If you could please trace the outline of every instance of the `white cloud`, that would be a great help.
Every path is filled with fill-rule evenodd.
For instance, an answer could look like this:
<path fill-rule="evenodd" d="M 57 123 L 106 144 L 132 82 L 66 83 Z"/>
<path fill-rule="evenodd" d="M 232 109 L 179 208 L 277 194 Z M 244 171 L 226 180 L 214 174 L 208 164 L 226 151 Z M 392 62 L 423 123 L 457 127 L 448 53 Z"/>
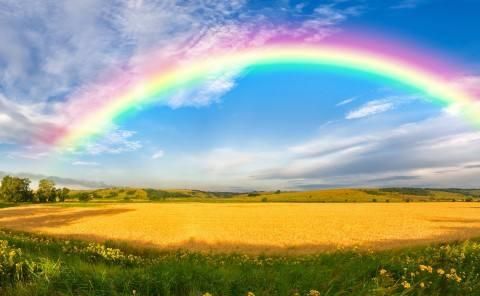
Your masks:
<path fill-rule="evenodd" d="M 0 113 L 0 124 L 10 123 L 12 120 L 10 116 L 8 114 Z"/>
<path fill-rule="evenodd" d="M 335 32 L 336 26 L 347 19 L 360 13 L 360 6 L 332 3 L 316 6 L 311 10 L 300 11 L 286 2 L 277 2 L 278 8 L 273 14 L 270 7 L 249 8 L 244 0 L 228 1 L 205 0 L 198 2 L 176 0 L 156 1 L 152 0 L 112 1 L 98 1 L 92 0 L 60 2 L 52 0 L 31 0 L 28 5 L 21 5 L 17 1 L 3 0 L 0 6 L 0 35 L 3 41 L 0 45 L 0 87 L 8 104 L 18 111 L 11 111 L 24 116 L 19 120 L 7 111 L 0 119 L 0 124 L 5 124 L 8 116 L 14 120 L 17 129 L 1 129 L 0 141 L 19 143 L 26 141 L 43 143 L 54 142 L 56 134 L 61 134 L 63 128 L 77 122 L 83 115 L 82 110 L 102 104 L 118 90 L 118 85 L 126 86 L 133 85 L 140 75 L 151 70 L 153 59 L 157 72 L 163 62 L 179 61 L 187 64 L 189 59 L 207 56 L 219 50 L 232 52 L 247 47 L 258 46 L 277 38 L 290 37 L 305 41 L 316 41 Z M 235 81 L 241 73 L 241 68 L 208 76 L 201 85 L 191 90 L 174 92 L 166 104 L 176 108 L 187 106 L 205 106 L 218 101 L 220 97 L 236 85 Z M 292 16 L 292 24 L 278 25 L 277 20 Z M 107 83 L 111 77 L 119 77 L 119 82 Z M 106 150 L 97 146 L 94 150 Z"/>
<path fill-rule="evenodd" d="M 116 154 L 135 151 L 143 147 L 140 141 L 130 139 L 135 135 L 136 132 L 127 130 L 123 130 L 116 127 L 114 127 L 106 134 L 99 138 L 89 142 L 80 147 L 69 147 L 67 151 L 77 154 L 88 154 L 92 155 L 107 154 Z"/>
<path fill-rule="evenodd" d="M 371 101 L 363 105 L 357 109 L 355 110 L 350 111 L 345 117 L 347 119 L 357 119 L 370 116 L 388 111 L 393 109 L 395 105 L 391 100 L 381 99 L 383 100 L 377 100 Z"/>
<path fill-rule="evenodd" d="M 71 165 L 78 166 L 97 166 L 100 164 L 96 162 L 86 161 L 75 161 L 71 163 L 73 164 Z"/>
<path fill-rule="evenodd" d="M 339 103 L 336 104 L 337 107 L 341 106 L 346 105 L 356 100 L 358 98 L 356 97 L 351 97 L 353 98 L 349 98 L 339 102 Z"/>
<path fill-rule="evenodd" d="M 153 159 L 157 159 L 162 158 L 165 154 L 163 150 L 159 150 L 157 151 L 153 154 L 151 158 Z"/>
<path fill-rule="evenodd" d="M 57 122 L 50 118 L 43 112 L 46 108 L 46 104 L 41 102 L 39 103 L 18 103 L 5 97 L 5 96 L 0 93 L 0 109 L 2 113 L 0 113 L 0 143 L 18 144 L 28 146 L 35 142 L 40 145 L 47 140 L 50 135 L 56 131 L 57 126 Z"/>
<path fill-rule="evenodd" d="M 325 129 L 318 138 L 288 149 L 282 158 L 290 160 L 280 168 L 278 165 L 256 172 L 257 178 L 266 178 L 272 180 L 288 180 L 301 178 L 306 182 L 317 183 L 321 181 L 331 184 L 349 184 L 353 186 L 368 185 L 402 184 L 406 185 L 429 186 L 475 186 L 473 176 L 477 173 L 474 171 L 465 172 L 466 167 L 473 170 L 472 163 L 476 163 L 480 141 L 480 133 L 460 119 L 442 114 L 436 117 L 391 128 L 384 126 L 380 129 L 362 127 L 359 129 L 351 126 L 348 121 L 341 123 L 335 128 Z M 446 175 L 450 175 L 451 179 L 442 178 Z M 442 174 L 436 173 L 442 170 Z"/>

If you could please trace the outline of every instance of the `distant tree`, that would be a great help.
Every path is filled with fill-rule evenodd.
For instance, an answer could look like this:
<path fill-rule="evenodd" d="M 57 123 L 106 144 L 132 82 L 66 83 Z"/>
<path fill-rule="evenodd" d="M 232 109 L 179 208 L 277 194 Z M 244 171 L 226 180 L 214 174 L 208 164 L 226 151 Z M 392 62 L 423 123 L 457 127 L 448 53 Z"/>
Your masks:
<path fill-rule="evenodd" d="M 78 198 L 79 201 L 82 202 L 86 202 L 90 201 L 93 197 L 91 193 L 87 192 L 81 192 L 77 194 Z"/>
<path fill-rule="evenodd" d="M 0 188 L 0 199 L 11 202 L 31 202 L 33 199 L 33 195 L 32 191 L 29 186 L 31 182 L 28 178 L 23 178 L 8 176 L 4 176 Z"/>
<path fill-rule="evenodd" d="M 57 195 L 58 201 L 62 202 L 66 201 L 65 200 L 68 196 L 70 192 L 70 189 L 64 187 L 61 189 L 57 189 Z"/>
<path fill-rule="evenodd" d="M 280 194 L 282 192 L 280 190 L 276 190 L 275 193 L 276 194 Z"/>
<path fill-rule="evenodd" d="M 37 200 L 42 203 L 47 202 L 56 202 L 57 194 L 57 190 L 55 187 L 55 183 L 51 180 L 45 179 L 41 179 L 39 182 L 38 188 L 36 192 Z"/>

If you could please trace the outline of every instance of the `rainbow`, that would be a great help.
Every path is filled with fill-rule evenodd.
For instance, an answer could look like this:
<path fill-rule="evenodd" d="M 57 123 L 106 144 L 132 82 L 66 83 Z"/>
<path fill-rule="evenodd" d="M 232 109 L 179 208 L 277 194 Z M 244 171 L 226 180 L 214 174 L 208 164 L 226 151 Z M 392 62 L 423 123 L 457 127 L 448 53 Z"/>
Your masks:
<path fill-rule="evenodd" d="M 109 91 L 102 90 L 102 87 L 94 87 L 79 98 L 73 98 L 65 108 L 77 115 L 69 121 L 69 125 L 49 135 L 48 139 L 53 145 L 62 149 L 78 146 L 84 141 L 103 132 L 113 120 L 137 107 L 166 98 L 175 91 L 201 84 L 208 76 L 233 70 L 243 70 L 253 66 L 270 66 L 290 64 L 301 65 L 312 65 L 320 67 L 333 67 L 365 75 L 389 80 L 405 86 L 442 105 L 454 105 L 460 107 L 463 115 L 476 124 L 480 124 L 480 106 L 475 95 L 453 82 L 462 71 L 433 58 L 431 53 L 425 53 L 408 50 L 404 46 L 402 51 L 397 43 L 389 48 L 385 46 L 374 48 L 375 41 L 369 42 L 364 40 L 311 44 L 294 41 L 280 42 L 254 47 L 248 47 L 237 50 L 220 50 L 210 55 L 190 58 L 185 62 L 152 64 L 149 68 L 139 74 L 132 74 L 135 78 L 122 76 L 107 83 Z M 379 43 L 385 44 L 385 40 Z"/>

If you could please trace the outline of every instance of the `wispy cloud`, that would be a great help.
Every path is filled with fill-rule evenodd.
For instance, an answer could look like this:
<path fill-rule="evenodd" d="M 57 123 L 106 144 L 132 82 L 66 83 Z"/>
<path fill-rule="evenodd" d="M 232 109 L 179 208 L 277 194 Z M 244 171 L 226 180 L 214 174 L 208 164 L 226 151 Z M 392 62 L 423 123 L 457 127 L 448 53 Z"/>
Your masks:
<path fill-rule="evenodd" d="M 386 182 L 409 185 L 422 184 L 436 184 L 456 182 L 463 185 L 474 184 L 473 174 L 461 169 L 465 166 L 476 170 L 476 150 L 480 143 L 480 134 L 458 119 L 444 115 L 440 116 L 412 123 L 408 123 L 392 129 L 386 127 L 378 131 L 371 128 L 367 128 L 360 131 L 354 128 L 344 129 L 341 125 L 329 132 L 325 130 L 318 139 L 297 146 L 283 157 L 290 159 L 287 165 L 266 170 L 261 174 L 256 175 L 261 178 L 283 179 L 287 180 L 300 178 L 316 182 L 320 179 L 328 183 L 345 184 L 355 184 L 359 185 Z M 449 167 L 450 182 L 434 172 Z M 321 143 L 328 143 L 331 149 Z M 452 167 L 459 167 L 459 170 L 452 170 Z"/>
<path fill-rule="evenodd" d="M 86 142 L 83 146 L 79 147 L 72 147 L 68 148 L 69 151 L 76 154 L 88 154 L 92 155 L 107 154 L 117 154 L 127 152 L 131 152 L 142 148 L 142 144 L 137 140 L 132 139 L 136 132 L 132 131 L 119 129 L 118 127 L 113 127 L 111 131 L 99 138 L 92 141 Z"/>
<path fill-rule="evenodd" d="M 399 2 L 391 6 L 392 9 L 411 9 L 415 8 L 419 5 L 429 0 L 400 0 Z"/>
<path fill-rule="evenodd" d="M 98 1 L 90 0 L 62 3 L 52 0 L 31 0 L 28 5 L 22 5 L 15 1 L 4 0 L 0 6 L 0 33 L 3 41 L 0 45 L 0 90 L 11 109 L 0 114 L 0 125 L 8 124 L 11 119 L 15 122 L 14 129 L 0 129 L 0 141 L 20 144 L 26 139 L 33 141 L 48 141 L 59 130 L 73 122 L 86 105 L 81 102 L 72 102 L 83 94 L 101 103 L 110 91 L 93 87 L 96 81 L 103 81 L 112 76 L 135 77 L 150 67 L 153 53 L 156 60 L 172 61 L 181 56 L 187 63 L 189 58 L 197 58 L 211 53 L 220 47 L 226 50 L 235 51 L 247 46 L 258 46 L 273 39 L 287 37 L 304 38 L 306 42 L 319 40 L 334 33 L 338 25 L 362 12 L 362 6 L 331 1 L 319 5 L 308 4 L 309 10 L 280 0 L 274 14 L 268 5 L 248 5 L 247 1 L 217 1 L 209 0 L 196 2 L 176 0 L 158 1 L 151 0 L 113 1 Z M 240 69 L 210 76 L 197 88 L 172 94 L 166 103 L 173 108 L 187 106 L 205 106 L 218 101 L 220 97 L 234 87 L 241 71 Z M 278 20 L 291 19 L 291 23 L 280 26 Z M 22 108 L 33 104 L 44 104 L 27 109 Z M 47 139 L 38 139 L 38 134 Z"/>
<path fill-rule="evenodd" d="M 165 154 L 163 150 L 158 150 L 150 157 L 153 159 L 158 159 L 164 157 Z"/>
<path fill-rule="evenodd" d="M 351 111 L 344 117 L 347 119 L 357 119 L 371 116 L 391 110 L 395 107 L 395 103 L 393 101 L 385 99 L 380 99 L 382 100 L 377 100 L 371 101 L 363 105 L 357 109 Z"/>
<path fill-rule="evenodd" d="M 349 98 L 339 102 L 339 103 L 336 104 L 337 107 L 341 106 L 346 105 L 356 100 L 358 98 L 356 97 L 351 97 L 353 98 Z"/>
<path fill-rule="evenodd" d="M 76 161 L 72 162 L 72 165 L 77 166 L 98 166 L 99 164 L 98 162 L 86 161 Z"/>

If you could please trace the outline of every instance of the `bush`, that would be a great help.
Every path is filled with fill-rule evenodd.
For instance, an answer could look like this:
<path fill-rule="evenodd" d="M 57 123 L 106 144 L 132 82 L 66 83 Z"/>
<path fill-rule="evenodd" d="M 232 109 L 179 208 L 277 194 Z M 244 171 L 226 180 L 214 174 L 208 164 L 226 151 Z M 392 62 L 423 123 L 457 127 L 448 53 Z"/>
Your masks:
<path fill-rule="evenodd" d="M 86 192 L 82 192 L 77 195 L 79 201 L 82 202 L 87 202 L 91 200 L 92 200 L 92 195 L 90 193 Z"/>
<path fill-rule="evenodd" d="M 382 192 L 394 193 L 398 193 L 406 195 L 428 196 L 432 195 L 432 194 L 428 189 L 418 188 L 397 188 L 393 187 L 391 188 L 386 188 L 378 189 Z"/>
<path fill-rule="evenodd" d="M 473 200 L 473 198 L 469 197 L 465 199 L 465 202 L 472 202 Z"/>
<path fill-rule="evenodd" d="M 23 257 L 21 249 L 17 249 L 10 247 L 8 241 L 4 240 L 0 240 L 0 287 L 2 287 L 6 284 L 13 284 L 16 282 L 22 281 L 29 277 L 30 272 L 34 270 L 34 265 L 26 261 Z"/>
<path fill-rule="evenodd" d="M 264 196 L 261 200 L 261 202 L 266 202 L 269 200 L 265 197 Z"/>
<path fill-rule="evenodd" d="M 378 199 L 374 198 L 373 197 L 372 202 L 377 202 L 377 200 Z"/>
<path fill-rule="evenodd" d="M 167 198 L 180 198 L 191 197 L 190 195 L 179 192 L 171 192 L 162 190 L 152 189 L 144 189 L 147 194 L 147 198 L 154 201 L 157 200 L 163 200 Z"/>

